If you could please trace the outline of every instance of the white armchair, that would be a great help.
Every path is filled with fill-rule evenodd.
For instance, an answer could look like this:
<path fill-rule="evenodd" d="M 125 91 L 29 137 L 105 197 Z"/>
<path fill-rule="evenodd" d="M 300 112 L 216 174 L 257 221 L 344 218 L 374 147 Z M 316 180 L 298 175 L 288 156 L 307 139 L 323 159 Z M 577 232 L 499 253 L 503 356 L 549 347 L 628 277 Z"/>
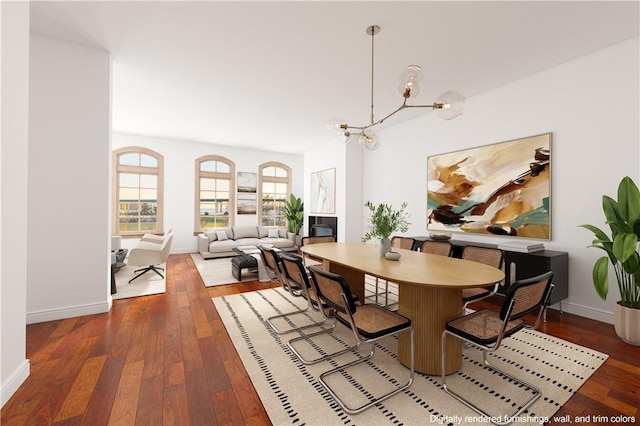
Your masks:
<path fill-rule="evenodd" d="M 161 244 L 168 235 L 172 233 L 172 228 L 168 228 L 167 231 L 165 231 L 164 235 L 160 235 L 145 233 L 141 239 L 139 240 L 142 242 L 147 242 Z"/>
<path fill-rule="evenodd" d="M 165 235 L 165 237 L 161 244 L 156 244 L 152 245 L 148 244 L 131 249 L 128 260 L 130 265 L 141 266 L 145 267 L 135 270 L 136 275 L 128 282 L 130 283 L 147 272 L 152 271 L 164 278 L 160 271 L 164 271 L 164 268 L 157 266 L 167 261 L 171 246 L 173 234 L 171 233 Z"/>

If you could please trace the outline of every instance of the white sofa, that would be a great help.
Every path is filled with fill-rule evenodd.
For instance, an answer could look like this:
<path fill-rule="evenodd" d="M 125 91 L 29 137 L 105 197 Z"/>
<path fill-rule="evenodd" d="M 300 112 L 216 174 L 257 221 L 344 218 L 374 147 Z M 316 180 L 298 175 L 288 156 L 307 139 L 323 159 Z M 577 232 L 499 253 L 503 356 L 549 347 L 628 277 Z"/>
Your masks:
<path fill-rule="evenodd" d="M 239 246 L 256 246 L 260 244 L 270 244 L 274 247 L 286 251 L 293 251 L 297 250 L 293 240 L 287 238 L 287 230 L 283 228 L 279 228 L 258 226 L 235 226 L 226 228 L 216 228 L 198 235 L 198 250 L 204 259 L 239 255 L 233 249 Z"/>

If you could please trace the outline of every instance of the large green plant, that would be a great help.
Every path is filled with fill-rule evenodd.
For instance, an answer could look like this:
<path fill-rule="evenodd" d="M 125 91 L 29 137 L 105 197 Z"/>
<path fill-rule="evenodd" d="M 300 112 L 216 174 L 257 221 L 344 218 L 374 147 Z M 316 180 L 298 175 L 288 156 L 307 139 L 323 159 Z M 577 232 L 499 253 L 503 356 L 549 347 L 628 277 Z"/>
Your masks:
<path fill-rule="evenodd" d="M 361 240 L 364 242 L 373 239 L 388 239 L 392 233 L 397 232 L 403 233 L 407 231 L 410 224 L 408 221 L 409 214 L 405 212 L 407 205 L 406 201 L 402 203 L 399 210 L 395 210 L 391 205 L 383 203 L 376 206 L 370 200 L 364 205 L 370 209 L 370 221 L 368 231 Z"/>
<path fill-rule="evenodd" d="M 291 194 L 289 200 L 285 204 L 284 212 L 287 223 L 288 232 L 290 232 L 297 235 L 300 231 L 303 225 L 304 217 L 304 205 L 303 201 L 299 198 Z"/>
<path fill-rule="evenodd" d="M 640 238 L 640 192 L 632 179 L 628 177 L 623 178 L 618 187 L 617 200 L 603 194 L 602 199 L 603 211 L 611 232 L 610 236 L 595 226 L 586 224 L 581 226 L 593 232 L 596 237 L 589 247 L 595 247 L 605 251 L 607 255 L 597 260 L 593 269 L 593 281 L 597 294 L 605 301 L 609 290 L 608 275 L 608 267 L 609 261 L 613 266 L 621 297 L 621 304 L 628 307 L 640 309 L 640 257 L 638 253 L 638 242 Z"/>

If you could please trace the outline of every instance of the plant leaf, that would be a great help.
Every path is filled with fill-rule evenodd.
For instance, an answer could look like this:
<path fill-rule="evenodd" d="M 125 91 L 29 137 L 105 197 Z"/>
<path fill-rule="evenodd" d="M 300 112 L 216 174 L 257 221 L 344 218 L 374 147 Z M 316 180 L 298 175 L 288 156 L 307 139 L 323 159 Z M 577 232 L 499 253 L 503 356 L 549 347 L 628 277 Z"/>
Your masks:
<path fill-rule="evenodd" d="M 636 221 L 640 218 L 640 192 L 637 186 L 629 176 L 623 178 L 618 187 L 618 204 L 621 215 L 626 222 L 632 223 Z"/>
<path fill-rule="evenodd" d="M 608 261 L 607 257 L 601 257 L 595 262 L 593 270 L 593 281 L 596 292 L 600 296 L 602 300 L 606 300 L 608 292 Z"/>
<path fill-rule="evenodd" d="M 626 262 L 628 259 L 636 254 L 636 247 L 638 242 L 637 237 L 634 233 L 618 233 L 614 239 L 613 248 L 613 252 L 616 258 L 622 263 Z"/>

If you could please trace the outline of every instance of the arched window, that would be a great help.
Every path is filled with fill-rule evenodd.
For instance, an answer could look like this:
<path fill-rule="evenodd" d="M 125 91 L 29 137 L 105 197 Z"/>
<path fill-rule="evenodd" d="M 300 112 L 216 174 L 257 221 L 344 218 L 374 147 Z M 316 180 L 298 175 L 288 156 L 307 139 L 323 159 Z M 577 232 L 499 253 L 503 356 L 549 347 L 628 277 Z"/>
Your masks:
<path fill-rule="evenodd" d="M 212 228 L 219 228 L 233 226 L 235 214 L 235 164 L 227 158 L 220 156 L 212 155 L 196 158 L 196 184 L 195 232 L 199 233 Z"/>
<path fill-rule="evenodd" d="M 286 221 L 284 213 L 285 202 L 289 198 L 291 183 L 290 184 L 291 169 L 286 164 L 275 162 L 268 162 L 259 166 L 259 176 L 260 180 L 259 187 L 259 198 L 261 202 L 259 209 L 259 223 L 263 226 L 273 226 L 286 227 Z"/>
<path fill-rule="evenodd" d="M 151 150 L 140 147 L 126 147 L 113 151 L 114 183 L 113 188 L 113 235 L 125 235 L 138 236 L 147 233 L 163 233 L 163 156 Z"/>

